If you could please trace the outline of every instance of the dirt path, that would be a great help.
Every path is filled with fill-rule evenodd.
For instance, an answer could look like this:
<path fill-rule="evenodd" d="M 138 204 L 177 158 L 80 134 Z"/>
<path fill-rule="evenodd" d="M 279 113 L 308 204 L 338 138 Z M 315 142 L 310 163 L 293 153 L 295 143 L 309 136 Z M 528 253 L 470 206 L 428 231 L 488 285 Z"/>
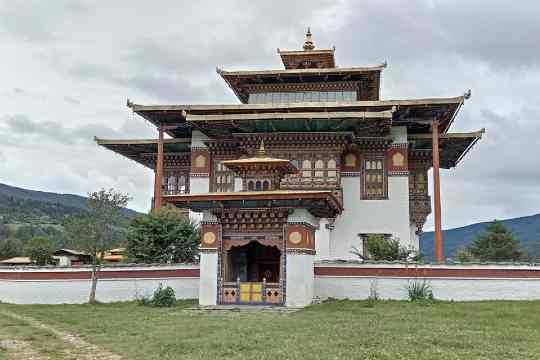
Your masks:
<path fill-rule="evenodd" d="M 10 312 L 2 311 L 0 314 L 22 321 L 35 328 L 41 329 L 53 334 L 66 343 L 65 355 L 66 359 L 98 360 L 123 360 L 120 356 L 107 351 L 87 342 L 78 336 L 57 329 L 53 327 L 42 323 L 33 318 L 20 315 Z M 8 340 L 13 346 L 13 352 L 18 353 L 24 351 L 28 351 L 28 356 L 19 358 L 22 359 L 41 360 L 47 358 L 40 355 L 32 349 L 29 343 L 22 341 L 12 341 Z M 9 346 L 2 346 L 9 349 Z M 15 359 L 19 359 L 17 356 Z"/>
<path fill-rule="evenodd" d="M 19 360 L 46 360 L 50 358 L 41 355 L 32 348 L 29 342 L 25 341 L 17 340 L 0 340 L 0 347 L 8 351 L 8 355 L 10 359 Z"/>

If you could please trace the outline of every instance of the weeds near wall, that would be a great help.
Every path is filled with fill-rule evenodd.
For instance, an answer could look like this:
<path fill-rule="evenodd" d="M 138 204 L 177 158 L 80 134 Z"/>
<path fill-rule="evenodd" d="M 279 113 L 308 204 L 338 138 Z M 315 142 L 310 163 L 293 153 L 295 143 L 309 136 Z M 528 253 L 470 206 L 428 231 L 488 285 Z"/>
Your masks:
<path fill-rule="evenodd" d="M 425 301 L 430 302 L 434 301 L 434 297 L 432 288 L 430 284 L 425 280 L 420 280 L 416 279 L 409 282 L 407 286 L 408 295 L 409 301 Z"/>
<path fill-rule="evenodd" d="M 378 280 L 379 279 L 375 278 L 370 282 L 370 290 L 369 295 L 366 302 L 366 306 L 369 307 L 374 307 L 376 304 L 380 299 L 378 291 Z"/>
<path fill-rule="evenodd" d="M 176 302 L 176 297 L 174 289 L 169 286 L 165 287 L 160 283 L 157 289 L 153 293 L 152 297 L 144 296 L 137 296 L 137 302 L 141 305 L 145 306 L 166 307 L 172 307 Z"/>

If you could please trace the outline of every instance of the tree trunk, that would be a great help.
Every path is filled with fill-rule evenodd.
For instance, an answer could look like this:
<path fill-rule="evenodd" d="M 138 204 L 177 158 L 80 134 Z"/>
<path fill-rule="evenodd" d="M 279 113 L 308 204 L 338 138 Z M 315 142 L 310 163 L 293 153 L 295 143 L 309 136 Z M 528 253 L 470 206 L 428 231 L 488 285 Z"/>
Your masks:
<path fill-rule="evenodd" d="M 96 291 L 98 278 L 97 277 L 98 268 L 97 261 L 97 254 L 94 254 L 93 259 L 92 269 L 91 278 L 91 291 L 89 297 L 89 303 L 91 304 L 95 304 L 96 302 Z"/>

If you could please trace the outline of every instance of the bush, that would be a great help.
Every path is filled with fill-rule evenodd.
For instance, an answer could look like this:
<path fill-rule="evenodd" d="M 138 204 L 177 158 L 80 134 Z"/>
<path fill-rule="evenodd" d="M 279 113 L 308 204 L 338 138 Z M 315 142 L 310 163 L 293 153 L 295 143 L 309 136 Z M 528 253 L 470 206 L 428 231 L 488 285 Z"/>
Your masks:
<path fill-rule="evenodd" d="M 176 303 L 176 298 L 174 289 L 168 286 L 164 288 L 160 283 L 158 287 L 155 291 L 150 302 L 151 305 L 157 307 L 171 307 Z"/>
<path fill-rule="evenodd" d="M 464 263 L 475 261 L 475 259 L 473 255 L 470 251 L 470 250 L 464 247 L 461 247 L 456 250 L 455 259 L 455 260 L 459 262 Z"/>
<path fill-rule="evenodd" d="M 424 280 L 420 281 L 419 280 L 415 280 L 408 283 L 407 287 L 409 300 L 412 301 L 433 301 L 434 299 L 433 292 L 430 284 Z"/>
<path fill-rule="evenodd" d="M 399 260 L 406 261 L 422 261 L 422 255 L 415 251 L 407 249 L 401 246 L 398 239 L 388 238 L 383 235 L 369 235 L 367 239 L 367 254 L 362 254 L 356 249 L 354 247 L 352 253 L 364 259 L 369 259 L 379 261 L 395 261 Z"/>

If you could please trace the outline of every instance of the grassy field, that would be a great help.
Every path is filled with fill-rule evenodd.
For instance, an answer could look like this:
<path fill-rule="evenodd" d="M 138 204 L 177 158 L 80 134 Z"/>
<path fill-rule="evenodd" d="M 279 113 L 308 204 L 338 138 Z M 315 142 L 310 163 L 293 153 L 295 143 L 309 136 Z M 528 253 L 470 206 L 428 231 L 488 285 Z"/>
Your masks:
<path fill-rule="evenodd" d="M 193 303 L 182 302 L 170 309 L 144 307 L 133 303 L 122 303 L 102 305 L 42 305 L 36 306 L 0 305 L 0 310 L 28 316 L 61 330 L 79 335 L 85 340 L 129 359 L 393 359 L 540 359 L 540 302 L 491 302 L 418 304 L 405 302 L 378 302 L 372 307 L 369 302 L 331 301 L 292 313 L 215 311 L 208 314 L 185 309 Z M 27 337 L 38 350 L 43 349 L 45 341 L 50 341 L 52 355 L 57 356 L 58 340 L 44 338 L 44 334 L 20 323 L 4 319 L 0 313 L 0 338 Z"/>

